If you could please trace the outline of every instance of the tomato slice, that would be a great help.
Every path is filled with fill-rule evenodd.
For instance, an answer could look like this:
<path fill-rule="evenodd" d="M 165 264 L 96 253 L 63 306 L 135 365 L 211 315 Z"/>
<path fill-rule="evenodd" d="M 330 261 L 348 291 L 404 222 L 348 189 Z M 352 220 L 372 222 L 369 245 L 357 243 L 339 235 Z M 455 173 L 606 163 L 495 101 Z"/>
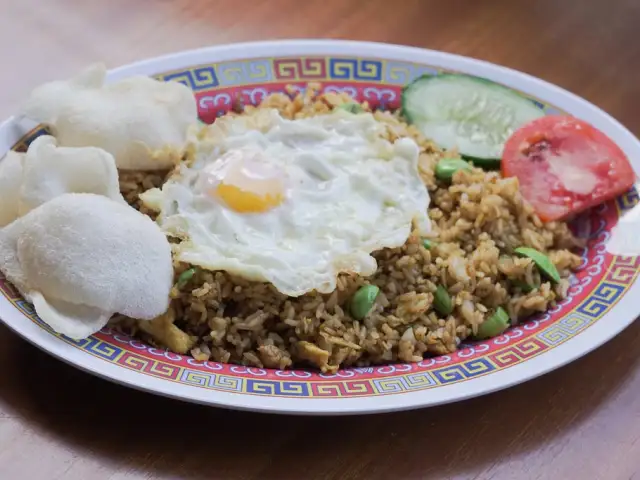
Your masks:
<path fill-rule="evenodd" d="M 620 195 L 635 183 L 635 173 L 623 151 L 604 133 L 587 123 L 571 116 L 550 115 L 534 120 L 519 129 L 507 140 L 503 153 L 501 166 L 503 177 L 518 177 L 522 194 L 529 202 L 543 221 L 549 221 L 567 219 L 582 211 Z"/>

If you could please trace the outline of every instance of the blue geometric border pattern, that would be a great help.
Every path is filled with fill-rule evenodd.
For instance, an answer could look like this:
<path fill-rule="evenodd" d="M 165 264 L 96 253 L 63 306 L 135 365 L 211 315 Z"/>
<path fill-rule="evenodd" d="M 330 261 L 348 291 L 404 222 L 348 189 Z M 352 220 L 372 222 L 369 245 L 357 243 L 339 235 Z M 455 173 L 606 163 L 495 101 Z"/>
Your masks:
<path fill-rule="evenodd" d="M 586 317 L 597 319 L 601 317 L 612 305 L 616 303 L 627 287 L 606 281 L 603 281 L 593 290 L 592 295 L 583 302 L 576 310 L 579 313 Z"/>
<path fill-rule="evenodd" d="M 306 397 L 308 398 L 311 394 L 310 386 L 308 382 L 290 381 L 278 381 L 254 379 L 247 379 L 246 393 L 272 396 Z"/>
<path fill-rule="evenodd" d="M 166 81 L 176 81 L 184 84 L 195 92 L 211 89 L 217 87 L 219 83 L 215 68 L 212 64 L 207 66 L 201 66 L 188 70 L 158 75 L 157 78 Z"/>
<path fill-rule="evenodd" d="M 619 196 L 616 200 L 616 204 L 618 208 L 621 212 L 625 212 L 631 209 L 637 205 L 640 201 L 640 195 L 638 191 L 634 186 L 630 190 L 623 195 Z"/>
<path fill-rule="evenodd" d="M 65 338 L 66 341 L 75 345 L 99 357 L 109 361 L 116 361 L 124 351 L 124 348 L 102 341 L 94 336 L 80 340 L 74 340 L 69 338 Z"/>
<path fill-rule="evenodd" d="M 488 373 L 496 369 L 496 365 L 486 358 L 480 358 L 432 371 L 435 378 L 442 384 L 454 383 L 463 379 L 474 378 L 474 377 Z"/>
<path fill-rule="evenodd" d="M 256 58 L 237 61 L 231 61 L 197 66 L 184 70 L 164 73 L 154 76 L 159 79 L 179 81 L 190 87 L 196 93 L 228 87 L 239 86 L 249 86 L 257 84 L 267 84 L 273 82 L 299 82 L 310 81 L 309 77 L 304 75 L 303 70 L 287 70 L 294 73 L 285 79 L 279 78 L 273 61 L 283 61 L 279 58 Z M 422 64 L 375 58 L 358 58 L 319 56 L 307 58 L 326 66 L 318 71 L 326 72 L 324 78 L 313 77 L 313 81 L 321 82 L 326 81 L 377 83 L 390 86 L 402 86 L 423 75 L 438 75 L 442 73 L 457 73 L 453 71 Z M 519 92 L 532 100 L 540 108 L 551 114 L 563 113 L 561 110 L 529 95 Z"/>
<path fill-rule="evenodd" d="M 329 79 L 338 80 L 355 80 L 376 82 L 380 82 L 382 78 L 382 62 L 377 60 L 338 58 L 329 58 Z"/>

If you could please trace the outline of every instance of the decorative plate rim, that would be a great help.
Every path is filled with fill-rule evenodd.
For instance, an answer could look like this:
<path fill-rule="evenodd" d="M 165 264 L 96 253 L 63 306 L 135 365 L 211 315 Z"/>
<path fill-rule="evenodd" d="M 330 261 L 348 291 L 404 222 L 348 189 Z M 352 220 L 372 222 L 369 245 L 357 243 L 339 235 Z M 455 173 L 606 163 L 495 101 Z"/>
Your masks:
<path fill-rule="evenodd" d="M 640 291 L 640 285 L 637 281 L 637 262 L 633 260 L 635 271 L 629 282 L 607 307 L 587 328 L 581 328 L 570 334 L 562 343 L 520 363 L 466 379 L 462 382 L 416 391 L 379 393 L 375 395 L 357 396 L 299 398 L 270 392 L 275 386 L 261 385 L 268 390 L 259 395 L 217 390 L 207 390 L 194 385 L 180 384 L 126 368 L 97 357 L 53 335 L 37 323 L 24 320 L 26 316 L 4 290 L 0 298 L 0 317 L 13 330 L 35 345 L 62 360 L 89 372 L 122 384 L 167 396 L 216 406 L 283 413 L 323 414 L 371 413 L 438 405 L 496 391 L 536 377 L 572 361 L 606 342 L 635 320 L 635 315 L 626 313 L 634 309 L 632 297 Z M 324 57 L 345 60 L 347 67 L 352 64 L 352 76 L 357 76 L 362 62 L 379 60 L 389 63 L 398 62 L 461 71 L 493 80 L 589 121 L 613 138 L 631 159 L 636 171 L 640 168 L 640 142 L 611 116 L 579 97 L 529 75 L 485 62 L 455 55 L 416 48 L 377 43 L 331 40 L 285 40 L 224 45 L 189 51 L 153 58 L 114 69 L 109 74 L 110 81 L 134 74 L 172 76 L 180 68 L 184 77 L 187 73 L 193 77 L 185 80 L 195 86 L 199 80 L 194 73 L 197 67 L 224 62 L 260 60 L 274 56 L 280 61 L 287 58 Z M 0 137 L 4 153 L 21 139 L 14 117 L 0 125 Z M 208 81 L 215 86 L 232 87 L 239 84 L 228 83 L 222 86 L 212 67 L 200 85 L 206 86 Z M 293 76 L 292 82 L 307 82 L 315 79 Z M 399 375 L 391 375 L 385 380 L 395 380 Z M 346 83 L 354 83 L 347 74 Z M 210 89 L 202 87 L 201 92 L 207 93 Z M 287 379 L 283 378 L 281 384 L 286 387 Z"/>

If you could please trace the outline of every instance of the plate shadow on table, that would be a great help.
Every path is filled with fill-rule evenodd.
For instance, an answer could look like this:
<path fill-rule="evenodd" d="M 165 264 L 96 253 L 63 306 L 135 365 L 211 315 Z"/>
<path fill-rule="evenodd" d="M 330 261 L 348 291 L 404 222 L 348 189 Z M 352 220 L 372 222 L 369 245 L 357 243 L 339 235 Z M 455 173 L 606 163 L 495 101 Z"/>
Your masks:
<path fill-rule="evenodd" d="M 31 427 L 78 452 L 83 452 L 123 469 L 149 473 L 158 478 L 257 479 L 335 478 L 368 479 L 405 478 L 467 478 L 467 473 L 489 469 L 500 457 L 528 452 L 566 434 L 590 418 L 607 399 L 621 389 L 640 361 L 632 347 L 640 344 L 640 323 L 636 322 L 611 342 L 582 359 L 549 375 L 501 392 L 459 403 L 411 412 L 355 417 L 292 417 L 228 411 L 183 403 L 128 389 L 88 375 L 50 357 L 20 339 L 4 327 L 0 327 L 0 355 L 4 371 L 0 378 L 0 413 L 5 417 L 19 417 Z"/>

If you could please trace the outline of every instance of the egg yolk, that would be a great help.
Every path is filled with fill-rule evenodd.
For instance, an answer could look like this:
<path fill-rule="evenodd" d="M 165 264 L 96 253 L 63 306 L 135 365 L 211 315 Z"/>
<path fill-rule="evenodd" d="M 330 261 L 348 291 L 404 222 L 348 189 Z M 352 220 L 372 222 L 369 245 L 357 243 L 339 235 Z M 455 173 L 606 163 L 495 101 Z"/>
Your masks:
<path fill-rule="evenodd" d="M 221 199 L 230 209 L 240 213 L 262 213 L 274 208 L 281 204 L 285 198 L 284 174 L 280 169 L 266 162 L 264 156 L 261 152 L 253 150 L 232 150 L 224 155 L 213 164 L 202 171 L 206 178 L 206 190 L 209 195 L 217 199 Z"/>

